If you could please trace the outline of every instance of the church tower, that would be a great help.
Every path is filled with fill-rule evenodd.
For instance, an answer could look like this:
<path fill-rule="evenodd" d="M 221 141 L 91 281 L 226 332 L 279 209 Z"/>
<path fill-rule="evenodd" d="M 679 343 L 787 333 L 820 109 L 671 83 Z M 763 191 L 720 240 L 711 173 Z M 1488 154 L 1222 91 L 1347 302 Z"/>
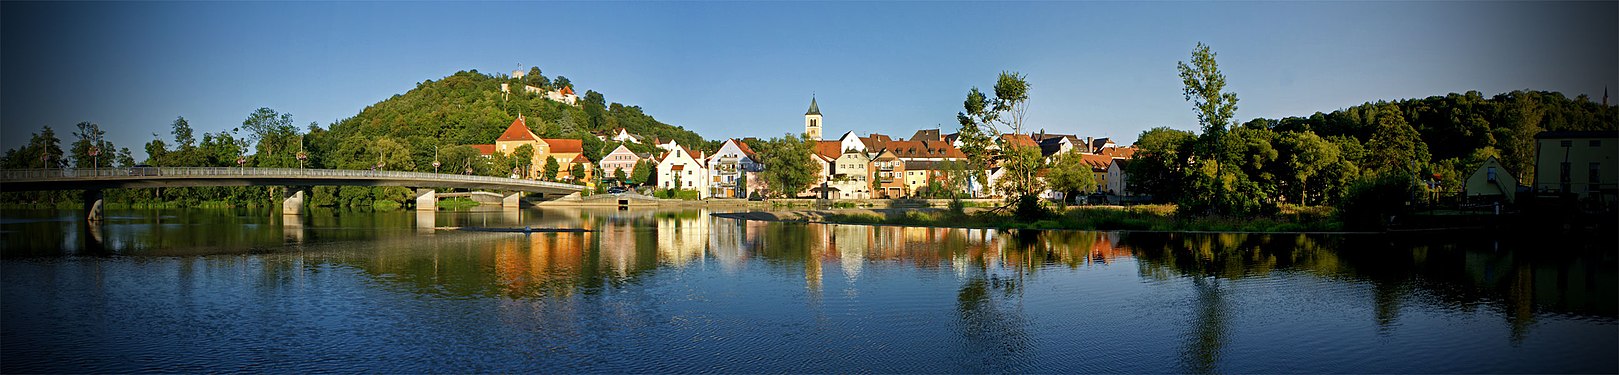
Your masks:
<path fill-rule="evenodd" d="M 812 97 L 811 105 L 805 115 L 805 133 L 811 140 L 822 140 L 822 117 L 815 99 Z"/>

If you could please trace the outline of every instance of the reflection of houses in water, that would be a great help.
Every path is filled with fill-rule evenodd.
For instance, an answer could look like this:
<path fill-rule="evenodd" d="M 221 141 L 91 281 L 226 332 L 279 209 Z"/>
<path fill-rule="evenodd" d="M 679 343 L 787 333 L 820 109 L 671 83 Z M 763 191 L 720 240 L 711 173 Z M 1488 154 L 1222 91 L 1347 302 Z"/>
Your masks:
<path fill-rule="evenodd" d="M 708 248 L 717 261 L 724 269 L 734 271 L 739 270 L 748 257 L 745 249 L 751 248 L 748 238 L 748 221 L 729 219 L 717 219 L 709 217 L 705 217 L 711 228 Z"/>
<path fill-rule="evenodd" d="M 595 234 L 599 240 L 598 253 L 600 263 L 609 268 L 616 276 L 625 277 L 634 266 L 636 261 L 636 251 L 637 239 L 635 227 L 629 222 L 609 218 L 595 223 Z"/>
<path fill-rule="evenodd" d="M 834 244 L 833 248 L 846 278 L 851 281 L 857 279 L 868 250 L 875 242 L 872 227 L 863 225 L 832 225 L 829 231 L 832 237 L 830 242 Z"/>
<path fill-rule="evenodd" d="M 565 295 L 572 292 L 575 282 L 572 278 L 581 273 L 586 249 L 590 241 L 591 233 L 552 233 L 527 235 L 523 237 L 496 242 L 494 248 L 494 268 L 496 280 L 510 295 L 524 295 L 531 294 L 530 290 L 537 287 L 543 287 L 551 292 L 558 292 Z"/>
<path fill-rule="evenodd" d="M 687 212 L 672 214 L 659 215 L 656 220 L 658 243 L 658 260 L 677 266 L 682 266 L 693 260 L 699 260 L 703 258 L 709 241 L 710 225 L 710 218 L 706 209 L 700 209 L 694 214 Z"/>

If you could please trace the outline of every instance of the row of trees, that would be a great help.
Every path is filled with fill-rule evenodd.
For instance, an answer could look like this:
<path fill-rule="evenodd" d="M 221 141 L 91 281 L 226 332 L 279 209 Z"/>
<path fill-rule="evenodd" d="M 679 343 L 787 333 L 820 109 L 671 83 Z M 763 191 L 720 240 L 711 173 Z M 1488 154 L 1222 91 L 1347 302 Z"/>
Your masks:
<path fill-rule="evenodd" d="M 1182 213 L 1204 215 L 1248 215 L 1274 212 L 1279 204 L 1335 205 L 1351 211 L 1392 210 L 1426 194 L 1413 194 L 1423 189 L 1451 193 L 1460 192 L 1469 173 L 1488 158 L 1496 157 L 1524 184 L 1532 183 L 1534 172 L 1534 135 L 1545 130 L 1613 130 L 1619 126 L 1619 110 L 1593 102 L 1583 95 L 1572 100 L 1553 92 L 1517 91 L 1487 99 L 1477 92 L 1391 102 L 1369 103 L 1329 113 L 1279 119 L 1259 118 L 1240 124 L 1233 121 L 1238 96 L 1224 89 L 1225 80 L 1209 47 L 1199 42 L 1189 62 L 1179 62 L 1177 67 L 1184 82 L 1184 98 L 1194 103 L 1202 133 L 1160 127 L 1143 132 L 1137 142 L 1136 159 L 1128 166 L 1132 189 L 1164 202 L 1177 202 Z M 1372 220 L 1387 212 L 1376 212 L 1364 216 Z"/>

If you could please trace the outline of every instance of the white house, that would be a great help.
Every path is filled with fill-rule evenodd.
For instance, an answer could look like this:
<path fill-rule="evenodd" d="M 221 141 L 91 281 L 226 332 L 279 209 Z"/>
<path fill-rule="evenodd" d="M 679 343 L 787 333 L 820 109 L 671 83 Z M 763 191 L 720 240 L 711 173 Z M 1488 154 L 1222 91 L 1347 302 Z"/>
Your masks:
<path fill-rule="evenodd" d="M 872 170 L 872 160 L 864 151 L 850 150 L 845 152 L 831 162 L 831 177 L 828 182 L 829 187 L 837 190 L 827 197 L 842 199 L 870 199 L 872 195 L 872 186 L 871 182 Z"/>
<path fill-rule="evenodd" d="M 750 182 L 741 186 L 737 185 L 738 180 L 742 180 L 744 175 L 748 175 L 748 181 L 754 178 L 750 174 L 762 171 L 762 166 L 754 160 L 754 151 L 744 142 L 735 138 L 727 140 L 713 155 L 709 156 L 706 160 L 710 173 L 710 186 L 711 194 L 716 197 L 733 198 L 746 198 L 750 191 L 747 185 L 755 185 Z"/>
<path fill-rule="evenodd" d="M 662 189 L 671 189 L 671 188 L 696 191 L 699 198 L 706 198 L 710 197 L 709 180 L 709 172 L 702 162 L 702 155 L 682 147 L 677 150 L 668 152 L 660 159 L 658 166 L 658 187 Z"/>
<path fill-rule="evenodd" d="M 610 139 L 614 141 L 623 143 L 624 142 L 637 144 L 641 144 L 641 137 L 628 133 L 626 129 L 623 128 L 619 128 L 616 134 L 613 135 Z"/>
<path fill-rule="evenodd" d="M 867 152 L 867 145 L 856 135 L 854 131 L 849 131 L 837 140 L 839 141 L 841 150 L 854 150 L 860 152 Z"/>
<path fill-rule="evenodd" d="M 1126 169 L 1131 159 L 1117 158 L 1113 158 L 1107 170 L 1106 186 L 1106 190 L 1117 196 L 1130 196 L 1128 176 Z"/>

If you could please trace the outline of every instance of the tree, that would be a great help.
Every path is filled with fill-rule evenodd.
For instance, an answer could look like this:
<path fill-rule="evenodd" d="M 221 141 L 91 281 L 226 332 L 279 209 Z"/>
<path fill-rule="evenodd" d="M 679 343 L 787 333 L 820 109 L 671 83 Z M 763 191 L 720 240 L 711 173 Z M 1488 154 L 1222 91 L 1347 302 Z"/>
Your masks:
<path fill-rule="evenodd" d="M 1367 144 L 1367 148 L 1378 151 L 1369 153 L 1365 162 L 1362 166 L 1374 172 L 1395 171 L 1409 175 L 1414 174 L 1428 164 L 1430 155 L 1426 144 L 1416 130 L 1408 124 L 1398 110 L 1391 106 L 1379 116 L 1377 129 Z"/>
<path fill-rule="evenodd" d="M 622 184 L 626 184 L 630 182 L 627 180 L 627 176 L 625 172 L 624 173 L 624 168 L 615 168 L 613 174 L 613 179 Z"/>
<path fill-rule="evenodd" d="M 105 132 L 99 129 L 99 125 L 89 122 L 81 122 L 75 126 L 79 129 L 73 133 L 78 140 L 74 142 L 72 150 L 74 158 L 73 166 L 81 168 L 106 168 L 114 165 L 114 155 L 116 149 L 113 143 L 104 139 Z"/>
<path fill-rule="evenodd" d="M 965 112 L 958 112 L 958 121 L 962 123 L 961 138 L 965 147 L 977 155 L 969 155 L 969 161 L 974 164 L 972 169 L 982 173 L 991 162 L 986 139 L 992 140 L 1001 152 L 1001 166 L 1005 169 L 1004 176 L 999 180 L 1009 199 L 1019 199 L 1037 194 L 1041 186 L 1035 175 L 1039 165 L 1039 148 L 1007 141 L 1001 134 L 1026 135 L 1023 126 L 1029 95 L 1029 86 L 1025 75 L 1004 70 L 999 76 L 994 87 L 995 97 L 988 97 L 976 87 L 970 89 L 963 104 Z"/>
<path fill-rule="evenodd" d="M 247 140 L 253 145 L 255 152 L 252 158 L 253 165 L 263 167 L 295 167 L 299 164 L 296 158 L 298 130 L 294 123 L 290 114 L 279 113 L 269 108 L 259 108 L 248 116 L 243 122 L 242 127 L 247 133 Z"/>
<path fill-rule="evenodd" d="M 585 165 L 582 163 L 575 163 L 570 166 L 569 170 L 569 174 L 572 178 L 572 182 L 578 184 L 583 184 L 585 176 Z"/>
<path fill-rule="evenodd" d="M 1071 202 L 1073 197 L 1081 193 L 1095 191 L 1098 185 L 1092 170 L 1083 160 L 1083 154 L 1076 149 L 1058 155 L 1052 162 L 1047 174 L 1047 178 L 1053 190 L 1063 192 L 1066 200 Z"/>
<path fill-rule="evenodd" d="M 638 185 L 645 185 L 652 182 L 653 170 L 654 169 L 651 164 L 645 160 L 638 160 L 634 166 L 631 173 L 631 178 L 632 182 Z"/>
<path fill-rule="evenodd" d="M 763 142 L 754 147 L 760 163 L 764 168 L 759 177 L 777 197 L 794 197 L 799 192 L 809 188 L 820 178 L 820 167 L 812 155 L 811 140 L 803 135 L 786 135 Z"/>
<path fill-rule="evenodd" d="M 1323 174 L 1344 160 L 1341 152 L 1338 146 L 1312 132 L 1282 132 L 1275 143 L 1279 153 L 1279 165 L 1284 167 L 1279 169 L 1277 178 L 1280 182 L 1283 195 L 1289 197 L 1289 201 L 1305 204 L 1318 204 L 1325 203 L 1325 199 L 1318 194 L 1311 194 L 1311 188 L 1322 185 L 1319 176 Z"/>
<path fill-rule="evenodd" d="M 1157 202 L 1173 202 L 1185 188 L 1184 182 L 1196 137 L 1192 132 L 1171 129 L 1166 127 L 1158 127 L 1142 132 L 1136 143 L 1137 151 L 1133 160 L 1126 168 L 1132 182 L 1128 187 L 1132 192 L 1149 195 Z"/>
<path fill-rule="evenodd" d="M 552 82 L 552 83 L 556 90 L 560 90 L 564 88 L 571 87 L 572 85 L 571 81 L 567 77 L 559 75 Z"/>
<path fill-rule="evenodd" d="M 510 156 L 516 170 L 514 173 L 526 178 L 531 175 L 530 170 L 532 166 L 535 151 L 532 145 L 525 144 L 517 147 L 513 151 Z M 551 177 L 547 177 L 542 175 L 542 179 L 549 181 Z"/>
<path fill-rule="evenodd" d="M 552 181 L 557 179 L 560 168 L 560 164 L 555 157 L 547 157 L 542 170 L 542 174 L 541 178 L 546 181 Z"/>
<path fill-rule="evenodd" d="M 1215 60 L 1216 54 L 1206 45 L 1199 42 L 1192 53 L 1191 66 L 1184 62 L 1177 62 L 1177 68 L 1184 84 L 1183 95 L 1185 100 L 1194 102 L 1194 110 L 1205 135 L 1217 135 L 1226 131 L 1234 116 L 1238 99 L 1234 92 L 1223 92 L 1226 81 Z"/>

